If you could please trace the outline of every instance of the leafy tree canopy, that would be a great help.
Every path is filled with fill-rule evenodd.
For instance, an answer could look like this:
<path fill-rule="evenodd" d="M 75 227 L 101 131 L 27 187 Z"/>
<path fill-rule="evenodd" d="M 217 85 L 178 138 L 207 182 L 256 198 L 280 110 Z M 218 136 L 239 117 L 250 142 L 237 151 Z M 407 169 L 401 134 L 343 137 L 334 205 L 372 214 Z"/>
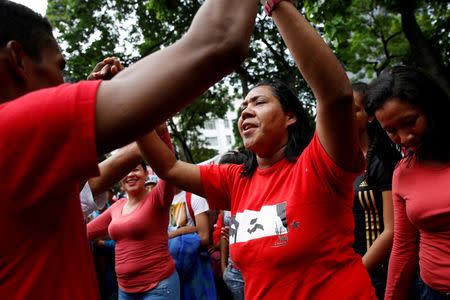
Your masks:
<path fill-rule="evenodd" d="M 449 89 L 450 33 L 449 29 L 450 9 L 449 1 L 425 0 L 298 0 L 297 6 L 316 27 L 355 80 L 370 80 L 388 66 L 400 63 L 419 66 L 441 81 L 441 85 Z M 84 79 L 96 63 L 107 56 L 116 55 L 127 65 L 142 57 L 172 44 L 186 32 L 196 12 L 204 1 L 196 0 L 150 0 L 146 1 L 128 0 L 49 0 L 47 14 L 59 33 L 58 38 L 68 59 L 66 78 L 71 81 Z M 297 69 L 272 21 L 261 13 L 257 18 L 248 58 L 237 70 L 212 88 L 195 102 L 176 116 L 178 122 L 169 122 L 178 150 L 184 159 L 196 162 L 206 159 L 212 152 L 204 149 L 204 142 L 199 137 L 198 126 L 202 127 L 206 119 L 223 117 L 231 105 L 231 100 L 243 98 L 252 85 L 263 79 L 278 78 L 286 82 L 298 93 L 299 97 L 314 118 L 314 103 L 312 94 Z"/>

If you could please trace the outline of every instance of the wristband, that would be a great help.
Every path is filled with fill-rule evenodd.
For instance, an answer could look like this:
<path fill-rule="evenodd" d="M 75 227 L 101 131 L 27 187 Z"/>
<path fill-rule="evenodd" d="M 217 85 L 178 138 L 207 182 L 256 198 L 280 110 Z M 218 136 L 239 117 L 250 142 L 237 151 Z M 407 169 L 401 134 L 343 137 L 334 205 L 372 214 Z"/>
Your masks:
<path fill-rule="evenodd" d="M 267 16 L 271 16 L 271 15 L 273 11 L 280 2 L 285 1 L 285 0 L 266 0 L 264 6 L 265 12 Z M 287 1 L 291 2 L 292 4 L 292 0 L 286 0 Z"/>

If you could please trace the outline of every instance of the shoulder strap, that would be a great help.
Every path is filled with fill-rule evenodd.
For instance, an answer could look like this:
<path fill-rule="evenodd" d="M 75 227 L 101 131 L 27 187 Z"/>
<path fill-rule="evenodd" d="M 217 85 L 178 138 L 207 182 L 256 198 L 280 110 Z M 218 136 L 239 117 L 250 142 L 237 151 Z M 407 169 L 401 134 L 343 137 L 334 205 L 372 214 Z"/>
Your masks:
<path fill-rule="evenodd" d="M 192 193 L 188 192 L 186 192 L 186 200 L 188 211 L 195 225 L 195 215 L 193 210 L 192 207 L 191 203 Z"/>

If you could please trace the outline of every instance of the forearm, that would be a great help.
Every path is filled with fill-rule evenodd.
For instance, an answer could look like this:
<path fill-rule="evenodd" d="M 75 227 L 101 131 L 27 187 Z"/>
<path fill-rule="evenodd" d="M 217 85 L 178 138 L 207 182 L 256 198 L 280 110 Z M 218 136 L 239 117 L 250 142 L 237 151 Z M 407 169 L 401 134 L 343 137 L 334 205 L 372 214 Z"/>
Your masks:
<path fill-rule="evenodd" d="M 221 240 L 220 245 L 221 261 L 221 265 L 222 273 L 224 272 L 227 266 L 228 262 L 229 244 L 228 240 L 222 237 Z"/>
<path fill-rule="evenodd" d="M 168 233 L 169 239 L 172 238 L 182 235 L 192 233 L 197 233 L 197 228 L 194 226 L 184 226 Z"/>
<path fill-rule="evenodd" d="M 385 298 L 394 300 L 399 299 L 409 299 L 408 295 L 411 291 L 411 288 L 413 283 L 413 279 L 419 266 L 418 263 L 418 251 L 417 244 L 412 244 L 408 245 L 403 245 L 406 247 L 394 246 L 390 257 L 389 264 Z"/>
<path fill-rule="evenodd" d="M 136 139 L 152 129 L 204 93 L 208 88 L 228 74 L 242 62 L 246 55 L 258 5 L 256 0 L 232 0 L 222 1 L 208 0 L 202 6 L 196 15 L 188 32 L 176 43 L 162 50 L 148 56 L 121 72 L 110 81 L 105 81 L 101 84 L 97 95 L 96 112 L 96 121 L 97 143 L 100 153 L 106 150 L 110 150 Z"/>
<path fill-rule="evenodd" d="M 154 131 L 143 139 L 139 139 L 138 144 L 142 153 L 147 161 L 158 176 L 159 177 L 183 190 L 195 193 L 200 196 L 204 196 L 204 193 L 200 177 L 200 171 L 198 165 L 190 164 L 177 160 L 174 154 L 158 136 Z"/>
<path fill-rule="evenodd" d="M 368 271 L 370 273 L 382 264 L 386 262 L 389 256 L 392 247 L 393 239 L 393 235 L 392 231 L 388 231 L 384 230 L 381 234 L 374 242 L 363 257 L 362 260 L 364 265 Z"/>
<path fill-rule="evenodd" d="M 110 157 L 103 161 L 99 164 L 100 176 L 94 177 L 88 180 L 93 195 L 97 195 L 103 192 L 111 187 L 122 178 L 131 170 L 138 165 L 141 160 L 142 160 L 142 156 L 136 143 L 132 143 L 120 149 Z"/>
<path fill-rule="evenodd" d="M 154 130 L 152 132 L 141 138 L 137 142 L 138 145 L 145 159 L 149 164 L 154 172 L 162 179 L 166 180 L 168 176 L 167 172 L 173 168 L 177 161 L 175 154 L 171 151 L 169 147 L 158 135 Z"/>
<path fill-rule="evenodd" d="M 352 89 L 351 84 L 341 64 L 332 51 L 317 32 L 289 1 L 282 1 L 272 13 L 272 17 L 278 28 L 283 39 L 291 53 L 303 77 L 308 83 L 315 95 L 318 102 L 322 102 L 328 104 L 338 101 L 340 105 L 342 98 L 348 98 L 347 104 L 352 103 Z"/>
<path fill-rule="evenodd" d="M 93 240 L 108 235 L 108 228 L 109 224 L 111 221 L 110 209 L 108 209 L 99 216 L 87 224 L 87 236 L 89 240 Z"/>
<path fill-rule="evenodd" d="M 317 113 L 316 130 L 321 143 L 330 158 L 341 168 L 351 171 L 361 171 L 362 154 L 358 144 L 358 139 L 351 83 L 340 63 L 331 50 L 321 37 L 302 15 L 296 9 L 293 4 L 287 1 L 281 1 L 273 12 L 272 16 L 303 77 L 312 89 L 317 101 Z"/>

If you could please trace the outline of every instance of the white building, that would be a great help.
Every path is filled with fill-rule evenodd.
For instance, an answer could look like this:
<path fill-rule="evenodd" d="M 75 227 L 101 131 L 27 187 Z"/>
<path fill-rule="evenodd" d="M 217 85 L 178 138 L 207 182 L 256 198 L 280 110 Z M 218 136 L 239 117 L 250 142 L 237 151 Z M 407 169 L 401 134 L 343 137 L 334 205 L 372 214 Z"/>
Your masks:
<path fill-rule="evenodd" d="M 228 111 L 224 119 L 212 119 L 205 122 L 204 128 L 200 129 L 201 136 L 204 138 L 207 143 L 206 147 L 211 148 L 217 150 L 220 155 L 232 149 L 235 142 L 235 138 L 233 132 L 233 122 L 235 122 L 237 116 L 236 111 Z"/>

